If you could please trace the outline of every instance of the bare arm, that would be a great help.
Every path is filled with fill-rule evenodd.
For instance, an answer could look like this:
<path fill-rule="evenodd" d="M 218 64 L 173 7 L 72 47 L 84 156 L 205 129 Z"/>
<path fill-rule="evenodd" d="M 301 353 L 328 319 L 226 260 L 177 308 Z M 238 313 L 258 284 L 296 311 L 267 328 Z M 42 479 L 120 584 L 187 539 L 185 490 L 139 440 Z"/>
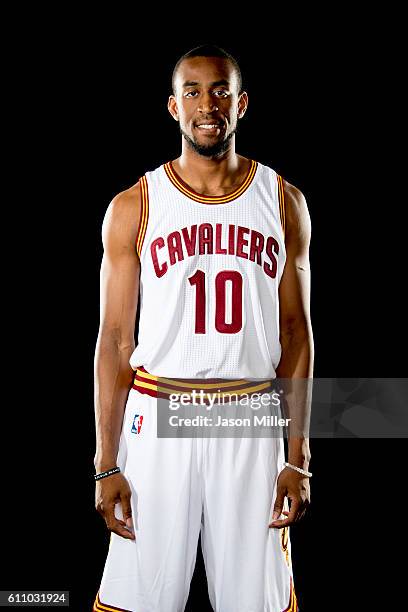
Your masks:
<path fill-rule="evenodd" d="M 134 349 L 134 334 L 139 288 L 140 263 L 135 248 L 135 244 L 140 214 L 140 186 L 138 185 L 116 196 L 109 206 L 104 219 L 102 232 L 104 251 L 101 268 L 100 323 L 95 355 L 95 409 L 96 439 L 95 468 L 98 473 L 116 466 L 119 442 L 126 402 L 133 378 L 133 372 L 129 362 L 130 356 Z M 109 529 L 125 537 L 130 537 L 123 528 L 126 523 L 117 520 L 114 515 L 114 502 L 121 501 L 125 521 L 131 517 L 129 484 L 121 473 L 96 482 L 96 508 L 104 517 Z"/>
<path fill-rule="evenodd" d="M 286 226 L 285 242 L 287 255 L 285 267 L 279 287 L 280 315 L 280 335 L 282 350 L 281 360 L 277 369 L 277 377 L 283 379 L 291 379 L 291 391 L 286 397 L 288 412 L 287 417 L 292 419 L 294 425 L 288 428 L 288 462 L 307 470 L 310 459 L 309 441 L 307 435 L 310 416 L 310 385 L 307 381 L 313 378 L 314 349 L 313 336 L 310 315 L 310 285 L 311 281 L 309 257 L 309 249 L 311 234 L 310 218 L 305 199 L 302 193 L 293 186 L 285 182 Z M 274 516 L 282 510 L 283 500 L 286 494 L 291 500 L 291 509 L 288 520 L 275 521 L 274 526 L 283 527 L 302 517 L 310 500 L 310 492 L 308 479 L 287 467 L 281 474 L 278 481 L 278 493 Z"/>

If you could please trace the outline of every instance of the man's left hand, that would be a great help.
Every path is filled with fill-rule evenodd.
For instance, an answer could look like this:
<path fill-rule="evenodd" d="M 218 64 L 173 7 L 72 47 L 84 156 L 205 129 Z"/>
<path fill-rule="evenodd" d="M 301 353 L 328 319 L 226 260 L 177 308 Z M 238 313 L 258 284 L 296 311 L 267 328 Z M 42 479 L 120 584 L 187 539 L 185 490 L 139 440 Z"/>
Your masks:
<path fill-rule="evenodd" d="M 290 468 L 286 467 L 280 473 L 278 479 L 276 500 L 274 505 L 273 518 L 269 526 L 275 528 L 283 528 L 299 521 L 304 515 L 310 503 L 310 489 L 309 478 L 301 474 Z M 290 501 L 290 512 L 283 511 L 284 500 L 286 496 Z M 288 518 L 277 520 L 277 519 L 282 513 Z"/>

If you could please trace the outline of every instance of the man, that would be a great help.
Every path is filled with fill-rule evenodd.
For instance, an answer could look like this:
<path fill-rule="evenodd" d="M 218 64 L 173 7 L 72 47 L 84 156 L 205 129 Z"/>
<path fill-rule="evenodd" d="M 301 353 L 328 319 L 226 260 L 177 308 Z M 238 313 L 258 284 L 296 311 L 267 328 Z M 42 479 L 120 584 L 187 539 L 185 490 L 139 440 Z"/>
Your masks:
<path fill-rule="evenodd" d="M 95 387 L 97 446 L 94 465 L 100 478 L 96 484 L 96 506 L 112 534 L 104 574 L 94 607 L 95 611 L 176 612 L 185 610 L 200 532 L 211 604 L 217 612 L 252 612 L 297 610 L 290 556 L 288 526 L 302 518 L 310 499 L 308 466 L 310 457 L 307 435 L 288 438 L 288 467 L 284 467 L 283 438 L 158 438 L 156 402 L 180 387 L 180 380 L 212 381 L 205 388 L 254 389 L 241 379 L 311 378 L 313 370 L 313 343 L 309 309 L 310 275 L 309 259 L 310 219 L 303 195 L 268 167 L 235 153 L 235 131 L 248 106 L 248 96 L 242 87 L 240 68 L 233 57 L 216 46 L 201 46 L 184 55 L 176 64 L 168 109 L 181 128 L 182 152 L 179 158 L 145 174 L 136 185 L 116 196 L 108 208 L 103 227 L 104 253 L 101 272 L 101 321 L 95 360 Z M 141 305 L 138 346 L 134 347 L 134 328 L 140 287 Z"/>

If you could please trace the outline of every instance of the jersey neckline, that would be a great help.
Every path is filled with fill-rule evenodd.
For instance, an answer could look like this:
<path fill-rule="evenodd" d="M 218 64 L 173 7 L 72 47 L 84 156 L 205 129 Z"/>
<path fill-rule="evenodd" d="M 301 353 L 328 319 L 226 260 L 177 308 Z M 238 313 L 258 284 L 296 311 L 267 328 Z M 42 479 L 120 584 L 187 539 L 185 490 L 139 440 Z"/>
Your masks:
<path fill-rule="evenodd" d="M 230 202 L 236 199 L 244 193 L 251 184 L 255 176 L 258 165 L 256 161 L 251 159 L 251 164 L 243 183 L 231 193 L 218 196 L 206 196 L 195 191 L 186 183 L 181 178 L 174 169 L 171 161 L 164 164 L 164 169 L 168 178 L 177 189 L 187 197 L 197 202 L 207 204 L 221 204 Z"/>

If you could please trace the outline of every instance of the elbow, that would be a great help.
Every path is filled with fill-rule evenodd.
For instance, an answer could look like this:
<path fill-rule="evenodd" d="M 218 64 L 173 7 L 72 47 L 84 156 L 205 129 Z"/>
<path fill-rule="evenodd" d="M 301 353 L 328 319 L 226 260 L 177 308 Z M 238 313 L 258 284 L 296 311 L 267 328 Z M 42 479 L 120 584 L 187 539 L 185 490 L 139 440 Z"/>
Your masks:
<path fill-rule="evenodd" d="M 276 374 L 278 378 L 312 378 L 314 367 L 314 344 L 311 326 L 307 324 L 301 324 L 295 325 L 293 324 L 281 329 L 280 343 L 281 345 L 281 355 Z"/>
<path fill-rule="evenodd" d="M 119 327 L 112 327 L 110 328 L 102 327 L 99 332 L 97 344 L 100 350 L 115 350 L 119 352 L 133 350 L 135 346 L 134 336 L 129 333 L 127 333 Z"/>
<path fill-rule="evenodd" d="M 302 347 L 307 350 L 309 356 L 312 361 L 314 360 L 314 341 L 312 327 L 309 319 L 298 319 L 296 320 L 288 321 L 286 324 L 281 326 L 280 331 L 280 341 L 283 352 L 287 350 L 293 351 L 297 347 Z"/>
<path fill-rule="evenodd" d="M 281 322 L 280 329 L 280 333 L 281 337 L 301 339 L 304 340 L 309 338 L 313 339 L 313 335 L 312 330 L 310 319 L 303 317 L 298 317 L 294 318 L 286 319 Z"/>

